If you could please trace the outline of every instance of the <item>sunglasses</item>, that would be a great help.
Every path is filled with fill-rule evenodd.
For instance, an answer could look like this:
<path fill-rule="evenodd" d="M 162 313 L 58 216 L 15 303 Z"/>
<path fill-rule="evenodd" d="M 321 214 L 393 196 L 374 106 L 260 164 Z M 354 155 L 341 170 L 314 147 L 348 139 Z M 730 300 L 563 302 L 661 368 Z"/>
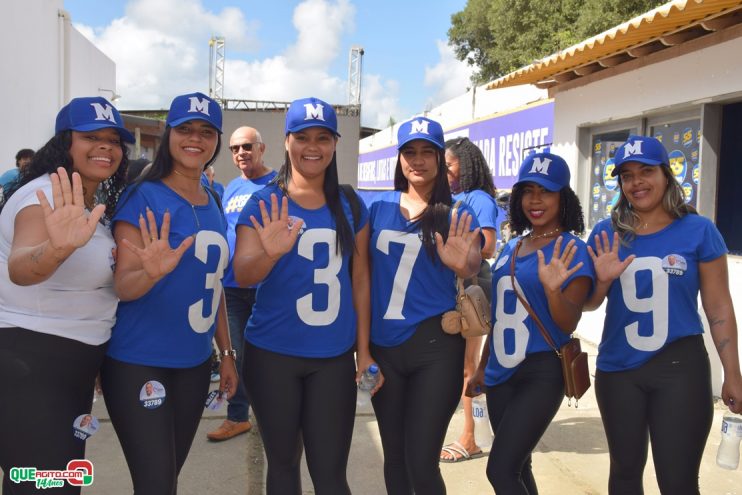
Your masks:
<path fill-rule="evenodd" d="M 241 148 L 244 151 L 252 151 L 253 147 L 256 146 L 260 145 L 262 143 L 251 143 L 247 142 L 249 143 L 245 143 L 234 145 L 229 146 L 229 148 L 233 154 L 238 154 Z"/>

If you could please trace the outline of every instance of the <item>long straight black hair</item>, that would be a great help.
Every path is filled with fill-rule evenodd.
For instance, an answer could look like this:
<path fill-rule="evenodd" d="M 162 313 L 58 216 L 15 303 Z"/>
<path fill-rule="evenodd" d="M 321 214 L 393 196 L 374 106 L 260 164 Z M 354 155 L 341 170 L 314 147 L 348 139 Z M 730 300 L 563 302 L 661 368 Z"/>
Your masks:
<path fill-rule="evenodd" d="M 449 214 L 452 203 L 451 193 L 447 178 L 447 172 L 445 160 L 445 152 L 442 148 L 438 153 L 437 172 L 432 192 L 427 205 L 420 215 L 412 220 L 411 229 L 421 228 L 423 246 L 431 259 L 435 261 L 436 250 L 434 233 L 438 232 L 447 240 L 449 225 Z M 394 189 L 403 192 L 407 192 L 409 188 L 409 182 L 402 172 L 401 157 L 401 149 L 398 154 L 395 172 Z"/>

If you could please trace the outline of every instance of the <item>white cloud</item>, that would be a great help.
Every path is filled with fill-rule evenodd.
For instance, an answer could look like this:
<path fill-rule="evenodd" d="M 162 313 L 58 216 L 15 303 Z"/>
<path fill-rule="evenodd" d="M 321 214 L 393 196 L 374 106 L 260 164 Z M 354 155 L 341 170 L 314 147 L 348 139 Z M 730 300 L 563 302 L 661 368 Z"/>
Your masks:
<path fill-rule="evenodd" d="M 351 0 L 304 0 L 295 7 L 292 20 L 297 35 L 281 53 L 271 57 L 255 58 L 260 46 L 260 22 L 249 20 L 240 8 L 229 7 L 217 12 L 208 9 L 208 3 L 203 0 L 129 0 L 124 16 L 103 27 L 75 26 L 117 64 L 117 92 L 123 96 L 116 104 L 123 109 L 152 109 L 167 108 L 174 95 L 195 91 L 208 92 L 208 40 L 213 35 L 224 36 L 226 41 L 224 92 L 225 98 L 285 101 L 312 95 L 336 104 L 347 103 L 347 73 L 336 76 L 331 71 L 339 58 L 347 59 L 342 37 L 353 32 L 356 12 Z M 362 98 L 362 125 L 385 128 L 391 116 L 398 121 L 409 117 L 399 100 L 399 83 L 382 75 L 365 73 L 363 77 Z M 426 68 L 425 85 L 435 88 L 434 104 L 462 93 L 467 86 L 469 73 L 444 42 L 437 42 L 442 62 L 431 68 Z"/>
<path fill-rule="evenodd" d="M 441 104 L 448 100 L 461 95 L 465 93 L 472 85 L 470 78 L 473 72 L 473 68 L 464 62 L 457 59 L 453 50 L 446 41 L 440 40 L 436 41 L 438 51 L 440 56 L 440 60 L 434 67 L 425 67 L 425 86 L 435 89 L 433 95 L 427 103 L 432 106 L 436 106 Z"/>

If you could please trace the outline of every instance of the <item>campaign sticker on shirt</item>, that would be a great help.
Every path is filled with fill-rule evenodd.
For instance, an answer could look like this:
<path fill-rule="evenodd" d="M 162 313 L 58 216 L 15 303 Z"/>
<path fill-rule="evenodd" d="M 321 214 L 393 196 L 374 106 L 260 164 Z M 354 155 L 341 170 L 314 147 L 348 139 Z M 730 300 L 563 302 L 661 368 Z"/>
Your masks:
<path fill-rule="evenodd" d="M 296 222 L 299 220 L 303 221 L 302 225 L 299 231 L 299 235 L 301 235 L 306 229 L 306 222 L 305 222 L 299 217 L 294 216 L 290 215 L 288 218 L 288 229 L 291 230 Z"/>
<path fill-rule="evenodd" d="M 73 434 L 75 438 L 84 441 L 98 431 L 99 427 L 99 420 L 94 416 L 90 414 L 85 414 L 77 417 L 73 422 Z"/>
<path fill-rule="evenodd" d="M 209 410 L 215 411 L 221 408 L 226 398 L 226 394 L 222 394 L 219 390 L 212 390 L 208 395 L 205 402 L 205 408 Z"/>
<path fill-rule="evenodd" d="M 509 259 L 509 255 L 502 255 L 498 260 L 495 267 L 494 271 L 496 271 L 506 264 L 507 263 Z"/>
<path fill-rule="evenodd" d="M 662 259 L 662 269 L 667 273 L 671 275 L 676 275 L 683 276 L 687 268 L 687 263 L 685 259 L 681 255 L 675 254 L 670 254 Z"/>
<path fill-rule="evenodd" d="M 140 391 L 139 399 L 145 409 L 155 409 L 161 406 L 165 402 L 166 394 L 165 387 L 160 382 L 153 380 L 145 382 Z"/>

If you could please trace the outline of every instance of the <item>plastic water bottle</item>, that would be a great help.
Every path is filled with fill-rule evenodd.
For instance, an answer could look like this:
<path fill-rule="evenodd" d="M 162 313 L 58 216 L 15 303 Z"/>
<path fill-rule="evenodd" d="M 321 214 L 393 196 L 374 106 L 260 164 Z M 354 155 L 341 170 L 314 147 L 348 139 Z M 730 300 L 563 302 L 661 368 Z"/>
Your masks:
<path fill-rule="evenodd" d="M 491 448 L 493 440 L 493 435 L 489 420 L 485 393 L 472 398 L 472 414 L 474 422 L 474 432 L 475 442 L 478 447 L 483 450 L 488 450 Z"/>
<path fill-rule="evenodd" d="M 742 417 L 729 413 L 723 417 L 721 432 L 721 441 L 717 453 L 717 465 L 723 468 L 733 470 L 738 468 L 740 456 L 740 442 L 742 439 Z"/>
<path fill-rule="evenodd" d="M 377 385 L 379 378 L 379 367 L 375 364 L 371 364 L 361 375 L 358 385 L 357 405 L 364 406 L 370 403 L 371 396 L 370 392 Z"/>

